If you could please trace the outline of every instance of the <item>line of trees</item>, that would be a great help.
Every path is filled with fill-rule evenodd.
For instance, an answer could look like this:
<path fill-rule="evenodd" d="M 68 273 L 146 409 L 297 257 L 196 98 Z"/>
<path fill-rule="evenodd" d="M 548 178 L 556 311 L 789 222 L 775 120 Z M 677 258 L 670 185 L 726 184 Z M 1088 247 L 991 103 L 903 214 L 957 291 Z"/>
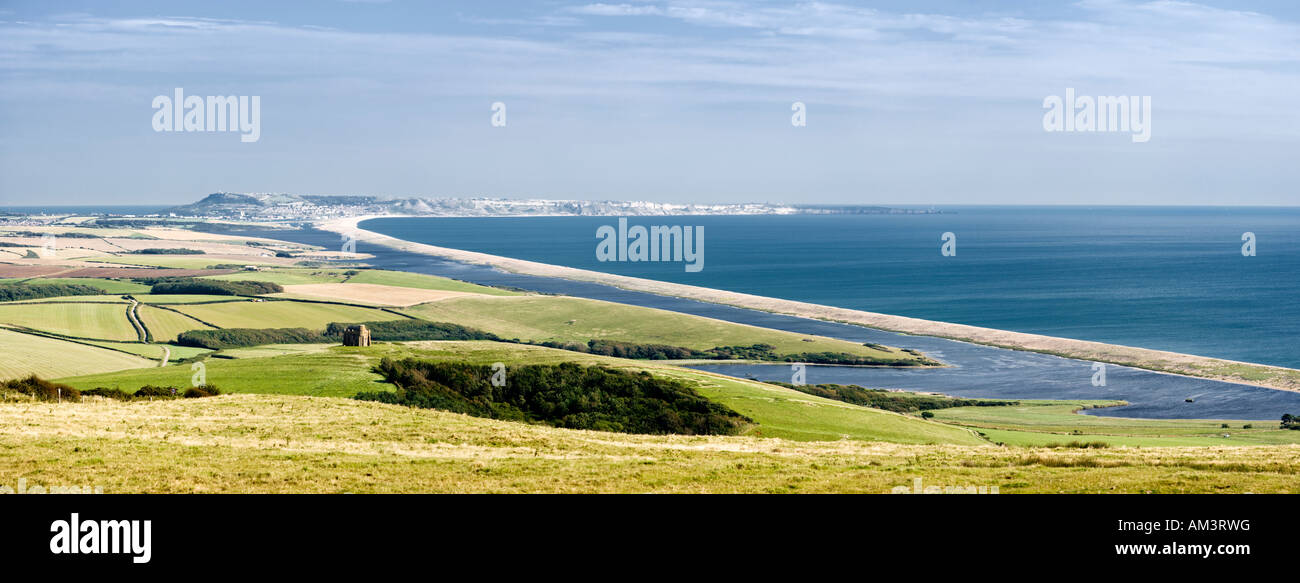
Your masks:
<path fill-rule="evenodd" d="M 106 293 L 99 288 L 80 284 L 52 283 L 39 285 L 21 284 L 0 284 L 0 302 L 67 296 L 86 295 L 100 295 Z"/>
<path fill-rule="evenodd" d="M 257 295 L 283 292 L 284 288 L 280 285 L 272 282 L 242 280 L 238 281 L 186 278 L 158 282 L 153 284 L 150 293 L 155 294 L 246 295 Z"/>

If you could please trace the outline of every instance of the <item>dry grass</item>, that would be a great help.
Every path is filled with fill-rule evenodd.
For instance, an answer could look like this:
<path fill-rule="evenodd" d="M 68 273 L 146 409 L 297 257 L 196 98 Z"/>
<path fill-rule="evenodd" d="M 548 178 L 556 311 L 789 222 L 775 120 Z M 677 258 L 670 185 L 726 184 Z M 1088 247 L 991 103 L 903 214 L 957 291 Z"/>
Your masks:
<path fill-rule="evenodd" d="M 557 429 L 342 399 L 261 395 L 230 395 L 213 398 L 126 403 L 94 399 L 78 404 L 0 402 L 0 484 L 26 478 L 29 484 L 90 484 L 109 492 L 887 492 L 920 477 L 927 486 L 998 486 L 1001 492 L 1295 492 L 1300 446 L 1131 449 L 1071 451 L 985 446 L 921 446 L 852 441 L 804 442 L 746 437 L 643 436 Z"/>

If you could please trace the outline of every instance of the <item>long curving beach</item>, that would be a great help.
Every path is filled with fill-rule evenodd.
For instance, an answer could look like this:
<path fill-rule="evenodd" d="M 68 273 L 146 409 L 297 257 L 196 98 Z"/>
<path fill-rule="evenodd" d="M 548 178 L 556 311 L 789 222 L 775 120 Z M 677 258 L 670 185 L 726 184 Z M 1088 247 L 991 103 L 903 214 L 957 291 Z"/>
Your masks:
<path fill-rule="evenodd" d="M 353 236 L 357 240 L 401 250 L 470 264 L 483 265 L 520 274 L 598 283 L 624 289 L 807 318 L 851 324 L 895 332 L 952 339 L 1010 349 L 1045 353 L 1083 360 L 1111 363 L 1151 370 L 1246 384 L 1281 390 L 1300 392 L 1300 370 L 1143 348 L 1017 332 L 863 311 L 668 282 L 591 271 L 407 241 L 359 228 L 359 222 L 401 215 L 369 215 L 334 219 L 317 223 L 317 229 Z"/>

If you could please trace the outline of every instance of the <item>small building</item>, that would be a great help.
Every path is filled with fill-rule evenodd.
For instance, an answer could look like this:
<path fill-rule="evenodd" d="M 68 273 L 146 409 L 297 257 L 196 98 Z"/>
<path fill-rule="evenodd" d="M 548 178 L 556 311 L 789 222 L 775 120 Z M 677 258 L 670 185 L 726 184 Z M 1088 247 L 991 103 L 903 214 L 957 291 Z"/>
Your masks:
<path fill-rule="evenodd" d="M 343 346 L 352 346 L 367 347 L 371 345 L 371 337 L 370 332 L 365 325 L 351 325 L 346 328 L 343 334 Z"/>

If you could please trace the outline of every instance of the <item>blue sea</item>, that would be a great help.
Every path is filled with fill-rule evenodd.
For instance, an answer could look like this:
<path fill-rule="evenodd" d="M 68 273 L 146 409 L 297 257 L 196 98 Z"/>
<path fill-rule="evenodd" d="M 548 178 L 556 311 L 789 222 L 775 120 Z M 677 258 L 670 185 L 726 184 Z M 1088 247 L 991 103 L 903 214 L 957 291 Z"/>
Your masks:
<path fill-rule="evenodd" d="M 681 262 L 601 262 L 596 259 L 597 228 L 617 224 L 617 217 L 388 218 L 366 221 L 362 227 L 406 240 L 566 266 L 890 314 L 1300 368 L 1300 208 L 1138 207 L 939 207 L 940 214 L 629 217 L 629 225 L 704 226 L 704 268 L 690 273 Z M 956 235 L 955 256 L 941 255 L 944 232 Z M 1244 232 L 1255 234 L 1256 256 L 1242 256 Z"/>

